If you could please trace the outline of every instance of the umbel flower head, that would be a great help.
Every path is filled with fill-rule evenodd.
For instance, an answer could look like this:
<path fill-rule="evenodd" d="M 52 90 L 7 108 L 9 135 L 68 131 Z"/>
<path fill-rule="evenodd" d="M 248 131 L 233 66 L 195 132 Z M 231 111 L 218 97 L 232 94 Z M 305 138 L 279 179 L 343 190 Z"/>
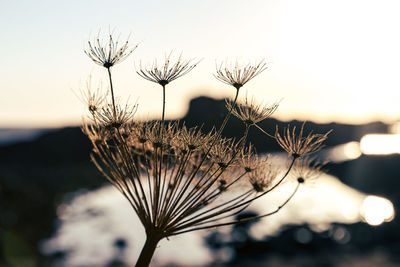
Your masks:
<path fill-rule="evenodd" d="M 239 160 L 240 165 L 245 171 L 247 173 L 251 172 L 267 164 L 269 157 L 269 155 L 265 156 L 266 157 L 259 158 L 255 148 L 254 147 L 250 142 L 248 146 L 248 147 L 244 148 L 241 150 L 241 154 L 240 161 Z"/>
<path fill-rule="evenodd" d="M 279 169 L 271 164 L 270 162 L 259 167 L 253 171 L 248 173 L 248 176 L 250 184 L 252 185 L 254 190 L 259 193 L 269 189 L 273 183 L 273 182 L 276 178 L 279 172 Z"/>
<path fill-rule="evenodd" d="M 137 109 L 137 105 L 131 106 L 127 104 L 125 105 L 121 105 L 117 103 L 115 106 L 111 104 L 106 105 L 100 110 L 95 113 L 95 118 L 100 124 L 106 128 L 111 129 L 115 128 L 116 129 L 131 121 Z"/>
<path fill-rule="evenodd" d="M 224 168 L 225 168 L 230 164 L 235 164 L 238 157 L 238 152 L 237 154 L 239 142 L 238 144 L 235 139 L 231 138 L 220 138 L 211 148 L 210 153 L 210 157 L 212 161 L 216 163 L 219 167 Z"/>
<path fill-rule="evenodd" d="M 137 47 L 139 45 L 130 46 L 129 38 L 121 44 L 118 39 L 115 40 L 111 32 L 106 40 L 104 41 L 100 39 L 99 35 L 93 40 L 88 42 L 88 47 L 84 51 L 95 63 L 108 69 L 127 58 Z"/>
<path fill-rule="evenodd" d="M 229 64 L 225 61 L 225 66 L 222 62 L 216 69 L 217 75 L 213 75 L 220 81 L 234 87 L 238 90 L 243 86 L 249 81 L 258 75 L 262 72 L 267 69 L 267 64 L 262 59 L 260 62 L 253 65 L 250 63 L 244 66 L 240 66 L 237 59 L 235 64 Z"/>
<path fill-rule="evenodd" d="M 213 137 L 214 133 L 215 132 L 211 131 L 207 134 L 202 133 L 201 128 L 202 127 L 197 127 L 187 128 L 185 124 L 181 127 L 180 135 L 177 136 L 177 143 L 180 144 L 180 148 L 184 151 L 192 151 L 201 149 L 208 144 L 208 143 Z"/>
<path fill-rule="evenodd" d="M 196 61 L 192 59 L 187 60 L 183 60 L 181 54 L 178 58 L 175 63 L 171 62 L 171 58 L 172 52 L 167 56 L 166 54 L 164 61 L 160 66 L 155 60 L 151 66 L 147 67 L 142 66 L 142 62 L 138 63 L 140 64 L 139 70 L 136 71 L 138 75 L 148 80 L 159 84 L 162 86 L 166 85 L 178 78 L 188 73 L 197 66 L 200 61 Z"/>
<path fill-rule="evenodd" d="M 90 76 L 88 80 L 86 82 L 86 88 L 84 89 L 80 89 L 79 95 L 78 93 L 77 96 L 85 105 L 92 116 L 93 116 L 95 112 L 102 108 L 106 100 L 108 94 L 103 89 L 101 84 L 99 84 L 94 90 L 92 85 L 91 76 Z"/>
<path fill-rule="evenodd" d="M 245 103 L 240 103 L 234 104 L 232 101 L 226 100 L 226 106 L 228 110 L 232 110 L 232 114 L 243 122 L 247 125 L 250 126 L 262 121 L 272 115 L 278 107 L 279 105 L 277 102 L 269 106 L 263 106 L 260 104 L 256 104 L 253 97 L 249 102 L 246 97 Z"/>
<path fill-rule="evenodd" d="M 296 179 L 298 183 L 307 183 L 317 178 L 323 173 L 322 169 L 326 164 L 326 162 L 321 162 L 317 161 L 314 157 L 305 157 L 295 162 L 292 173 L 292 176 Z"/>
<path fill-rule="evenodd" d="M 305 123 L 303 123 L 298 134 L 296 132 L 296 126 L 294 126 L 291 131 L 290 127 L 286 128 L 282 136 L 277 129 L 275 134 L 275 138 L 280 146 L 287 152 L 293 156 L 293 158 L 297 158 L 317 151 L 321 149 L 323 145 L 323 142 L 327 139 L 328 135 L 331 131 L 324 134 L 315 134 L 311 132 L 307 135 L 303 137 L 304 131 L 304 127 Z"/>

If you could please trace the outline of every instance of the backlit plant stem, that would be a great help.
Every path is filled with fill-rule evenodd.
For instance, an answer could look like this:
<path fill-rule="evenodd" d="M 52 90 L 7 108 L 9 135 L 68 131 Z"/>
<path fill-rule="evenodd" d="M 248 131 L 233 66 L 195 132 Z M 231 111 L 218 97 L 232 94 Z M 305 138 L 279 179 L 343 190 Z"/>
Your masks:
<path fill-rule="evenodd" d="M 117 114 L 116 113 L 116 109 L 114 93 L 112 79 L 110 66 L 109 68 L 108 66 L 107 70 L 109 78 L 110 87 L 112 102 L 114 114 L 115 118 Z"/>
<path fill-rule="evenodd" d="M 150 263 L 156 249 L 158 243 L 163 237 L 164 236 L 160 235 L 155 231 L 154 232 L 150 231 L 150 232 L 146 234 L 146 240 L 143 248 L 139 256 L 139 257 L 135 266 L 138 267 L 148 267 Z"/>

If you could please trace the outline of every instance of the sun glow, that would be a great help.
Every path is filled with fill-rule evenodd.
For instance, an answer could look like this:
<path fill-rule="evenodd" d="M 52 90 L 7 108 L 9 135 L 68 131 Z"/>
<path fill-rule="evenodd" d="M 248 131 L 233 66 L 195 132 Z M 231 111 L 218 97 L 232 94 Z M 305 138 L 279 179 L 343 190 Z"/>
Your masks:
<path fill-rule="evenodd" d="M 371 154 L 386 155 L 391 154 L 400 153 L 400 134 L 368 134 L 362 138 L 360 143 L 361 149 L 364 154 Z"/>
<path fill-rule="evenodd" d="M 361 209 L 361 214 L 365 222 L 371 225 L 376 226 L 381 224 L 384 222 L 389 222 L 394 219 L 395 214 L 393 205 L 388 199 L 381 197 L 371 195 L 366 197 L 363 202 Z"/>

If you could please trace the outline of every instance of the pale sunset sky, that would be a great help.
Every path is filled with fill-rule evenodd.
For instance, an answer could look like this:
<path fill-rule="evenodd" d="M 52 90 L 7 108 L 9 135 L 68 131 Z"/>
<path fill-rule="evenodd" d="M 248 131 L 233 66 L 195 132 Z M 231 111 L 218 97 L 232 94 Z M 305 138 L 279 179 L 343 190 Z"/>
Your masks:
<path fill-rule="evenodd" d="M 324 122 L 362 123 L 378 120 L 392 122 L 400 118 L 400 0 L 280 0 L 259 0 L 237 1 L 233 0 L 171 1 L 132 1 L 87 0 L 83 1 L 27 0 L 1 0 L 0 5 L 1 62 L 0 67 L 0 127 L 60 127 L 80 124 L 84 113 L 83 105 L 73 92 L 85 87 L 86 81 L 91 74 L 93 84 L 97 85 L 101 80 L 107 85 L 106 70 L 94 64 L 83 52 L 88 39 L 96 37 L 100 29 L 105 36 L 112 29 L 124 39 L 130 32 L 130 42 L 140 45 L 126 61 L 113 67 L 116 94 L 122 98 L 139 103 L 137 118 L 155 118 L 161 114 L 161 91 L 159 86 L 143 79 L 134 72 L 140 60 L 145 64 L 151 64 L 155 58 L 161 59 L 171 51 L 177 56 L 182 52 L 184 58 L 202 59 L 201 63 L 191 72 L 167 86 L 167 118 L 179 118 L 185 114 L 190 98 L 203 95 L 219 98 L 234 96 L 235 90 L 213 78 L 216 62 L 239 60 L 243 63 L 256 62 L 264 58 L 269 66 L 267 70 L 244 86 L 240 96 L 254 96 L 258 101 L 269 103 L 282 100 L 275 117 L 283 120 L 298 119 Z"/>

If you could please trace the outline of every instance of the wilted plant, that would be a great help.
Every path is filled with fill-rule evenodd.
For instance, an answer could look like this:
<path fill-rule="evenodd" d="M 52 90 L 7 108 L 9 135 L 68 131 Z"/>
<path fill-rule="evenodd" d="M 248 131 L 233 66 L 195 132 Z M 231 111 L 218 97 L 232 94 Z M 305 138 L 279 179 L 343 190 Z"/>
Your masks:
<path fill-rule="evenodd" d="M 174 62 L 171 58 L 171 54 L 165 57 L 165 62 L 159 66 L 156 62 L 148 67 L 141 67 L 136 71 L 140 76 L 161 86 L 163 91 L 161 121 L 147 122 L 134 121 L 133 117 L 136 107 L 121 105 L 115 101 L 112 77 L 110 68 L 127 57 L 133 50 L 127 41 L 121 45 L 110 35 L 107 43 L 100 42 L 98 38 L 89 44 L 86 54 L 96 63 L 107 69 L 109 80 L 111 101 L 106 101 L 106 94 L 90 91 L 85 94 L 92 123 L 84 125 L 83 129 L 90 139 L 93 146 L 92 160 L 104 175 L 128 200 L 146 230 L 146 242 L 135 266 L 148 266 L 158 243 L 161 239 L 193 231 L 241 223 L 249 220 L 272 215 L 282 208 L 294 195 L 304 180 L 298 179 L 294 189 L 279 207 L 267 214 L 235 221 L 234 216 L 244 210 L 255 200 L 272 191 L 284 181 L 298 158 L 305 154 L 317 151 L 326 138 L 326 134 L 310 134 L 303 138 L 303 126 L 298 137 L 294 131 L 287 130 L 283 136 L 277 132 L 276 139 L 281 146 L 293 156 L 287 170 L 280 170 L 266 157 L 259 157 L 247 139 L 250 128 L 255 127 L 262 130 L 257 124 L 271 115 L 277 109 L 277 104 L 263 107 L 252 102 L 238 103 L 239 89 L 267 68 L 264 60 L 254 65 L 239 66 L 237 62 L 233 65 L 226 64 L 217 68 L 216 79 L 233 86 L 236 90 L 235 98 L 227 103 L 228 112 L 221 125 L 204 134 L 201 127 L 188 128 L 185 124 L 165 121 L 165 91 L 170 82 L 190 72 L 199 62 L 192 60 L 183 60 L 181 56 Z M 220 135 L 232 114 L 243 121 L 244 131 L 237 139 L 225 138 Z M 308 167 L 311 162 L 303 161 L 301 166 Z"/>

